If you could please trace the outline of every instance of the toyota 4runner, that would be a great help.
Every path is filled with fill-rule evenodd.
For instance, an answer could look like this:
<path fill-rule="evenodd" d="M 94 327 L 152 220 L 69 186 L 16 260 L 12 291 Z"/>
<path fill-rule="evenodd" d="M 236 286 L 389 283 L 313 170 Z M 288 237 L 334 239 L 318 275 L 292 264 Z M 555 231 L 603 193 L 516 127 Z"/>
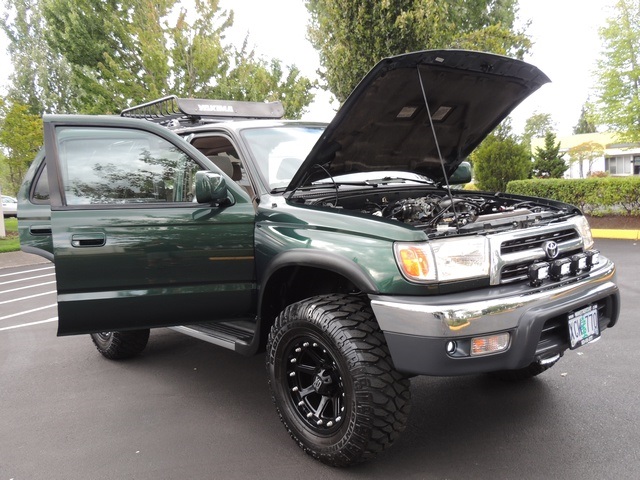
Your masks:
<path fill-rule="evenodd" d="M 146 346 L 151 328 L 168 327 L 248 356 L 265 350 L 269 384 L 279 416 L 293 438 L 308 453 L 330 465 L 348 465 L 370 458 L 391 444 L 403 429 L 410 409 L 410 376 L 489 373 L 507 379 L 531 378 L 554 365 L 565 352 L 593 341 L 618 320 L 619 301 L 614 264 L 595 250 L 587 221 L 575 206 L 544 199 L 450 188 L 471 179 L 466 157 L 522 100 L 549 80 L 539 69 L 516 59 L 470 51 L 424 51 L 384 59 L 363 79 L 329 125 L 283 120 L 281 104 L 165 98 L 127 109 L 119 116 L 44 116 L 45 147 L 32 164 L 19 194 L 19 226 L 22 249 L 55 261 L 58 295 L 58 335 L 89 334 L 102 355 L 115 360 L 139 354 Z"/>

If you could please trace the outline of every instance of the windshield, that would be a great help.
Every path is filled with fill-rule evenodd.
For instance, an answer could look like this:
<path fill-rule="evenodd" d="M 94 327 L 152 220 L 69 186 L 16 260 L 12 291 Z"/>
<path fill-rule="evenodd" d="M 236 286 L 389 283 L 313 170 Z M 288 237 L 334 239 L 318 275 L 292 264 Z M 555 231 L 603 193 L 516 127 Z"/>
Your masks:
<path fill-rule="evenodd" d="M 270 190 L 281 187 L 286 187 L 323 132 L 324 128 L 319 126 L 305 126 L 294 125 L 278 127 L 247 129 L 241 132 L 264 178 L 268 183 Z"/>

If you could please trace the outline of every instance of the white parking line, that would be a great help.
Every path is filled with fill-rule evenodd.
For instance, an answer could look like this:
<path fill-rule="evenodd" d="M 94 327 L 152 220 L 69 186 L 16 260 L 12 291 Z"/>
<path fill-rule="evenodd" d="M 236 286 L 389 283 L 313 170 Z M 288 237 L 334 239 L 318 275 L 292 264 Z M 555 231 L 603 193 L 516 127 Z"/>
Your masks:
<path fill-rule="evenodd" d="M 9 276 L 18 275 L 46 270 L 49 270 L 54 268 L 52 265 L 51 267 L 47 267 L 34 269 L 15 272 L 4 274 L 0 274 L 0 278 Z"/>
<path fill-rule="evenodd" d="M 58 320 L 58 317 L 53 317 L 48 319 L 40 321 L 23 324 L 0 328 L 0 332 L 2 331 L 15 329 L 27 327 L 41 324 L 54 322 Z"/>
<path fill-rule="evenodd" d="M 4 285 L 13 283 L 22 282 L 34 279 L 46 277 L 55 275 L 55 273 L 49 273 L 49 274 L 33 276 L 31 277 L 21 279 L 13 280 L 2 282 L 0 282 L 0 285 Z"/>
<path fill-rule="evenodd" d="M 57 283 L 54 281 L 50 281 L 52 282 L 45 282 L 37 284 L 21 287 L 16 288 L 8 290 L 0 291 L 0 294 L 10 293 L 13 292 L 26 289 L 38 287 L 40 286 L 52 284 Z"/>
<path fill-rule="evenodd" d="M 18 316 L 23 315 L 42 310 L 49 308 L 56 307 L 58 303 L 54 304 L 53 304 L 29 310 L 16 313 L 0 317 L 0 321 Z"/>
<path fill-rule="evenodd" d="M 16 298 L 13 299 L 0 302 L 0 305 L 19 301 L 26 300 L 37 297 L 54 293 L 56 293 L 56 290 L 51 290 L 53 291 L 49 291 L 37 294 Z"/>

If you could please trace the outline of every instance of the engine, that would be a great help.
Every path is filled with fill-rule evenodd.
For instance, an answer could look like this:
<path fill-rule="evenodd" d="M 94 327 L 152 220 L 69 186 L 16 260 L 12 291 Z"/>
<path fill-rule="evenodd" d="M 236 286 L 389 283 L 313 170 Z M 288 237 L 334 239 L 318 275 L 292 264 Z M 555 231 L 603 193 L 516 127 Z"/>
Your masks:
<path fill-rule="evenodd" d="M 491 226 L 505 222 L 512 223 L 524 220 L 535 221 L 557 215 L 558 209 L 530 202 L 515 201 L 500 197 L 462 195 L 451 198 L 447 195 L 428 195 L 428 196 L 389 201 L 384 197 L 375 203 L 369 200 L 360 212 L 409 224 L 417 228 L 441 230 L 452 228 L 459 230 L 467 230 L 475 228 Z"/>

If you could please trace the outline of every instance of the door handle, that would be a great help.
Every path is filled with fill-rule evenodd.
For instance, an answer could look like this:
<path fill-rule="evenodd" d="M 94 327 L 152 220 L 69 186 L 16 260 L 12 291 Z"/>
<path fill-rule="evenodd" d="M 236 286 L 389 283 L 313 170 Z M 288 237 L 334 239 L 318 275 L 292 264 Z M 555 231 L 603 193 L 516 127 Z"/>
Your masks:
<path fill-rule="evenodd" d="M 95 233 L 93 234 L 80 234 L 72 235 L 71 244 L 74 247 L 98 247 L 106 245 L 106 235 L 103 233 Z"/>
<path fill-rule="evenodd" d="M 51 225 L 33 225 L 29 227 L 29 232 L 30 234 L 35 236 L 46 235 L 50 235 L 52 234 L 52 230 Z"/>

